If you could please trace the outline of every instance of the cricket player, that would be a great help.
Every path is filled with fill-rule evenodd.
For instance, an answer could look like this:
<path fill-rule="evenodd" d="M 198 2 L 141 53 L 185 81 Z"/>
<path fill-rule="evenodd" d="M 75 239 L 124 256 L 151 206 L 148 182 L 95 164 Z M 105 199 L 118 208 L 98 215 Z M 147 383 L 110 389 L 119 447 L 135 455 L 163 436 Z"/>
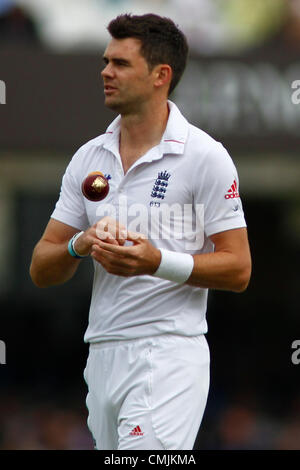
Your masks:
<path fill-rule="evenodd" d="M 240 197 L 238 175 L 232 160 L 222 144 L 188 122 L 169 97 L 183 74 L 189 49 L 185 36 L 171 20 L 152 14 L 138 16 L 123 14 L 111 21 L 108 27 L 111 37 L 103 56 L 104 66 L 102 73 L 106 106 L 116 112 L 117 116 L 104 133 L 86 143 L 75 153 L 64 174 L 59 198 L 44 233 L 34 249 L 30 270 L 33 282 L 40 288 L 61 284 L 69 280 L 86 257 L 93 258 L 94 276 L 88 325 L 83 339 L 90 345 L 84 376 L 88 386 L 87 405 L 89 413 L 88 424 L 98 450 L 187 450 L 192 449 L 204 412 L 208 396 L 210 357 L 205 334 L 207 330 L 206 313 L 208 288 L 241 292 L 245 290 L 250 278 L 251 264 L 246 225 Z M 109 192 L 104 200 L 97 202 L 87 199 L 81 189 L 86 176 L 96 171 L 103 173 L 109 182 Z"/>

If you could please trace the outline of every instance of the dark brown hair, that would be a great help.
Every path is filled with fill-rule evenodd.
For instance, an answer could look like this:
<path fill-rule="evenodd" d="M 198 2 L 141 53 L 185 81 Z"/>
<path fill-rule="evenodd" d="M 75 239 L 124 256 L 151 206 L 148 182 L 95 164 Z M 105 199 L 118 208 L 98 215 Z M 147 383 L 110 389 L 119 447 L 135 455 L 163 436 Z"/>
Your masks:
<path fill-rule="evenodd" d="M 141 40 L 141 53 L 148 65 L 150 72 L 155 65 L 163 64 L 167 64 L 171 67 L 173 72 L 169 90 L 169 94 L 172 92 L 178 83 L 185 69 L 188 55 L 188 46 L 186 38 L 171 19 L 152 14 L 147 14 L 139 16 L 128 14 L 122 14 L 111 21 L 107 28 L 112 37 L 116 39 L 135 38 Z"/>

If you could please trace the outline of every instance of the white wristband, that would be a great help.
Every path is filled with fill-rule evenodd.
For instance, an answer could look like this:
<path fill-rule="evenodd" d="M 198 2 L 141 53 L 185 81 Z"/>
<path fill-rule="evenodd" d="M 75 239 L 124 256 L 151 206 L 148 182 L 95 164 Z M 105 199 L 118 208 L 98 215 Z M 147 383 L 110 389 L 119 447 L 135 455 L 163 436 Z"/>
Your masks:
<path fill-rule="evenodd" d="M 178 283 L 184 283 L 190 276 L 194 266 L 194 260 L 192 255 L 184 253 L 175 252 L 163 249 L 160 249 L 161 253 L 161 261 L 158 269 L 153 275 L 160 278 L 172 281 Z"/>
<path fill-rule="evenodd" d="M 79 232 L 72 237 L 71 242 L 71 246 L 73 250 L 77 257 L 82 258 L 88 257 L 86 256 L 88 255 L 83 256 L 78 254 L 75 249 L 74 244 L 75 246 L 75 243 L 80 236 L 84 233 L 84 231 L 80 231 L 82 232 Z"/>

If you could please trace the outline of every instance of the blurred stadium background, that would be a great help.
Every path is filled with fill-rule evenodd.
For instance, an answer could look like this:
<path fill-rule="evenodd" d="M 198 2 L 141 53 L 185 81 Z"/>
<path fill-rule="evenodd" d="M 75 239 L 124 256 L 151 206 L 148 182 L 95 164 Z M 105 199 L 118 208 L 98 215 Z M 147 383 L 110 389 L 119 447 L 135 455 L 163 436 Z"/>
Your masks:
<path fill-rule="evenodd" d="M 247 219 L 253 262 L 253 276 L 248 290 L 242 294 L 211 292 L 208 311 L 209 332 L 207 336 L 211 350 L 211 389 L 207 408 L 196 443 L 195 449 L 300 449 L 300 366 L 292 363 L 292 342 L 300 338 L 299 306 L 300 224 L 300 105 L 292 102 L 292 82 L 300 79 L 300 0 L 53 0 L 0 1 L 0 79 L 6 87 L 0 106 L 0 338 L 6 345 L 6 364 L 0 365 L 0 449 L 93 449 L 93 443 L 86 426 L 85 385 L 82 375 L 87 355 L 83 337 L 87 322 L 92 277 L 91 264 L 83 262 L 72 283 L 42 291 L 32 285 L 28 272 L 32 250 L 42 233 L 58 196 L 62 174 L 68 161 L 79 146 L 105 129 L 114 115 L 104 108 L 100 74 L 102 53 L 108 38 L 105 28 L 110 19 L 122 12 L 144 13 L 153 12 L 172 17 L 187 35 L 191 46 L 191 57 L 184 78 L 172 98 L 192 122 L 223 142 L 234 159 L 240 175 L 240 187 Z"/>

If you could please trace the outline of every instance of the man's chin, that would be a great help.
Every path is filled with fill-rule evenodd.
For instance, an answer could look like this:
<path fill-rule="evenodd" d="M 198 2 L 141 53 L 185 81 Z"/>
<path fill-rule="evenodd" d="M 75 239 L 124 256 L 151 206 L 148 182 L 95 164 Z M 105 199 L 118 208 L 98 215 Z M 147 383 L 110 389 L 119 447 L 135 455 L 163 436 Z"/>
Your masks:
<path fill-rule="evenodd" d="M 105 106 L 110 109 L 123 115 L 130 114 L 132 113 L 133 107 L 130 103 L 126 103 L 119 101 L 115 99 L 111 99 L 110 97 L 106 97 L 105 102 Z"/>
<path fill-rule="evenodd" d="M 120 111 L 121 107 L 122 109 L 122 104 L 116 100 L 109 98 L 111 97 L 106 97 L 104 103 L 106 107 L 112 110 L 116 111 Z"/>

